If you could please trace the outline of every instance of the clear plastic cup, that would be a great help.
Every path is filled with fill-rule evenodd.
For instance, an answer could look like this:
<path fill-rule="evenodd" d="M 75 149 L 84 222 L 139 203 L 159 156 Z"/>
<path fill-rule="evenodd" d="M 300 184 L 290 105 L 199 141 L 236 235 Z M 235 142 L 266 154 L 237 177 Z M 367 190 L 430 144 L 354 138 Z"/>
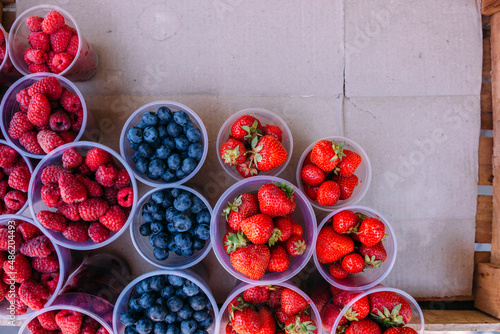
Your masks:
<path fill-rule="evenodd" d="M 43 202 L 41 198 L 41 189 L 43 185 L 41 181 L 41 175 L 45 167 L 52 165 L 57 165 L 62 166 L 62 155 L 65 150 L 73 148 L 83 156 L 92 148 L 99 148 L 108 152 L 113 156 L 117 167 L 126 169 L 129 175 L 134 198 L 132 207 L 130 208 L 132 212 L 137 204 L 137 198 L 138 194 L 137 185 L 131 169 L 121 156 L 111 149 L 98 143 L 81 141 L 83 142 L 75 142 L 66 144 L 49 153 L 37 166 L 33 173 L 30 182 L 28 194 L 28 200 L 31 214 L 36 221 L 36 214 L 43 210 L 55 211 L 55 208 L 48 208 Z M 51 235 L 56 243 L 64 247 L 75 250 L 89 250 L 99 248 L 109 244 L 118 238 L 128 227 L 132 220 L 132 215 L 129 213 L 126 223 L 119 231 L 111 232 L 110 237 L 102 243 L 95 243 L 90 239 L 84 242 L 71 241 L 65 238 L 61 232 L 56 232 L 48 229 L 40 225 L 40 228 L 47 234 Z"/>
<path fill-rule="evenodd" d="M 145 105 L 136 110 L 127 120 L 122 130 L 120 138 L 120 152 L 122 156 L 132 168 L 135 176 L 138 180 L 147 185 L 154 187 L 161 186 L 167 184 L 171 186 L 176 186 L 184 183 L 191 179 L 201 168 L 207 156 L 209 142 L 206 128 L 202 120 L 193 110 L 186 106 L 177 102 L 171 101 L 155 101 Z M 199 129 L 202 135 L 201 142 L 203 146 L 203 154 L 195 169 L 192 172 L 182 179 L 174 182 L 166 182 L 161 179 L 157 180 L 152 180 L 146 175 L 138 173 L 136 169 L 135 164 L 132 160 L 132 156 L 135 151 L 131 146 L 126 136 L 129 129 L 135 126 L 141 121 L 143 114 L 149 111 L 155 112 L 162 106 L 168 107 L 172 112 L 183 111 L 188 114 L 195 127 Z"/>
<path fill-rule="evenodd" d="M 327 140 L 331 141 L 334 140 L 338 143 L 345 142 L 344 148 L 353 151 L 361 156 L 361 163 L 354 173 L 358 178 L 359 181 L 350 198 L 345 200 L 339 200 L 334 206 L 322 206 L 317 201 L 313 200 L 306 196 L 313 206 L 318 209 L 326 211 L 330 211 L 342 207 L 349 205 L 353 205 L 359 202 L 366 194 L 370 186 L 372 175 L 372 171 L 370 161 L 368 156 L 364 150 L 360 145 L 348 138 L 337 136 L 330 137 L 326 137 L 319 140 Z M 308 146 L 301 156 L 297 165 L 296 176 L 297 185 L 301 191 L 305 192 L 303 183 L 301 179 L 301 172 L 305 158 L 315 145 L 317 141 Z"/>
<path fill-rule="evenodd" d="M 218 133 L 216 145 L 216 153 L 219 161 L 223 169 L 231 176 L 237 180 L 245 179 L 236 171 L 236 167 L 230 166 L 224 162 L 220 155 L 220 150 L 222 146 L 230 137 L 232 124 L 240 117 L 246 115 L 250 115 L 256 117 L 263 126 L 267 124 L 276 126 L 280 128 L 282 132 L 282 144 L 287 152 L 287 159 L 281 166 L 266 172 L 260 172 L 260 176 L 278 176 L 287 166 L 290 161 L 293 151 L 293 140 L 291 131 L 285 121 L 281 117 L 274 113 L 265 109 L 253 108 L 249 108 L 240 111 L 234 114 L 225 121 Z"/>
<path fill-rule="evenodd" d="M 27 88 L 36 82 L 46 77 L 55 76 L 62 86 L 68 90 L 77 94 L 82 104 L 83 116 L 82 126 L 74 141 L 76 142 L 82 139 L 93 141 L 99 140 L 99 128 L 96 120 L 91 112 L 87 110 L 84 98 L 80 91 L 72 82 L 65 78 L 55 74 L 47 73 L 38 73 L 26 76 L 15 82 L 7 91 L 4 96 L 0 105 L 1 116 L 0 123 L 0 127 L 3 134 L 7 141 L 17 147 L 22 154 L 28 157 L 36 159 L 43 159 L 47 154 L 36 155 L 29 152 L 19 143 L 19 140 L 11 138 L 8 132 L 10 122 L 14 114 L 21 110 L 19 104 L 16 100 L 16 94 L 23 89 Z"/>
<path fill-rule="evenodd" d="M 184 269 L 194 266 L 205 258 L 211 249 L 211 245 L 210 240 L 207 240 L 203 249 L 195 251 L 193 255 L 189 257 L 180 256 L 172 252 L 169 253 L 169 257 L 164 261 L 160 261 L 155 258 L 153 252 L 154 249 L 149 242 L 149 237 L 142 236 L 139 231 L 140 226 L 143 224 L 142 215 L 142 208 L 150 199 L 154 193 L 168 189 L 178 188 L 189 192 L 203 201 L 210 213 L 210 215 L 213 215 L 212 208 L 206 198 L 197 191 L 186 186 L 179 185 L 177 186 L 166 186 L 154 188 L 148 192 L 140 199 L 136 208 L 131 214 L 133 217 L 133 221 L 130 228 L 131 239 L 138 253 L 148 262 L 157 267 L 164 269 Z"/>
<path fill-rule="evenodd" d="M 392 269 L 396 260 L 397 250 L 397 245 L 396 236 L 391 226 L 385 217 L 375 210 L 364 206 L 346 206 L 338 209 L 332 212 L 324 218 L 318 228 L 318 234 L 325 225 L 337 213 L 346 210 L 350 210 L 355 212 L 359 212 L 369 217 L 375 217 L 382 221 L 385 225 L 385 231 L 386 235 L 383 240 L 382 243 L 387 253 L 387 258 L 379 268 L 372 268 L 366 269 L 362 272 L 354 275 L 350 275 L 344 279 L 335 279 L 329 272 L 329 264 L 320 264 L 315 251 L 313 256 L 316 267 L 325 280 L 336 287 L 343 290 L 357 291 L 369 289 L 375 286 L 385 279 Z"/>
<path fill-rule="evenodd" d="M 19 72 L 25 75 L 31 74 L 29 67 L 24 60 L 24 53 L 26 49 L 30 47 L 28 37 L 30 31 L 26 23 L 27 18 L 33 16 L 45 17 L 50 12 L 55 10 L 63 16 L 66 24 L 76 30 L 79 40 L 77 55 L 70 65 L 63 71 L 59 74 L 73 81 L 85 81 L 90 79 L 96 72 L 98 60 L 97 54 L 91 44 L 89 44 L 83 36 L 79 27 L 75 20 L 68 12 L 61 8 L 50 5 L 38 5 L 30 8 L 19 15 L 13 24 L 10 31 L 10 36 L 11 40 L 9 44 L 9 50 L 12 62 Z"/>
<path fill-rule="evenodd" d="M 128 300 L 136 294 L 135 285 L 144 279 L 154 276 L 163 275 L 174 275 L 182 277 L 191 281 L 199 287 L 207 297 L 212 307 L 212 309 L 210 313 L 214 320 L 214 324 L 207 331 L 211 334 L 216 333 L 216 320 L 219 314 L 219 310 L 216 302 L 208 285 L 203 278 L 192 270 L 186 269 L 188 270 L 158 270 L 143 274 L 135 279 L 127 285 L 120 295 L 115 305 L 113 316 L 113 329 L 115 334 L 124 334 L 125 326 L 120 321 L 120 317 L 121 313 L 129 309 Z"/>
<path fill-rule="evenodd" d="M 239 295 L 250 288 L 255 287 L 255 285 L 250 284 L 242 282 L 233 289 L 224 303 L 220 310 L 219 315 L 217 318 L 216 325 L 217 325 L 215 333 L 220 334 L 225 334 L 226 325 L 230 322 L 229 314 L 228 310 L 228 306 L 231 301 Z M 308 295 L 292 283 L 288 282 L 282 282 L 278 284 L 272 284 L 279 286 L 290 289 L 300 294 L 303 298 L 307 300 L 311 308 L 311 312 L 308 314 L 315 323 L 318 329 L 318 333 L 322 333 L 322 326 L 321 317 L 319 312 L 314 303 Z"/>
<path fill-rule="evenodd" d="M 72 260 L 71 252 L 67 249 L 56 244 L 51 236 L 45 233 L 43 234 L 51 240 L 59 261 L 59 280 L 56 288 L 54 292 L 46 301 L 45 308 L 53 304 L 56 298 L 59 294 L 64 284 L 70 273 Z M 8 309 L 10 303 L 4 298 L 0 303 L 0 319 L 8 319 L 8 320 L 25 319 L 35 312 L 30 307 L 24 315 L 15 315 L 13 319 Z M 31 219 L 27 217 L 19 215 L 0 215 L 0 226 L 4 226 L 9 224 L 9 222 L 18 220 L 32 224 L 41 229 L 39 225 Z"/>
<path fill-rule="evenodd" d="M 3 35 L 5 39 L 6 46 L 5 51 L 5 55 L 4 59 L 0 63 L 0 85 L 9 85 L 21 77 L 21 75 L 13 65 L 10 59 L 8 50 L 9 44 L 9 35 L 0 23 L 0 31 Z"/>
<path fill-rule="evenodd" d="M 317 221 L 312 207 L 304 194 L 299 189 L 289 182 L 283 179 L 271 176 L 257 176 L 251 178 L 242 180 L 233 185 L 222 194 L 214 209 L 211 222 L 210 236 L 213 250 L 217 258 L 223 267 L 232 275 L 238 279 L 247 283 L 263 285 L 272 284 L 276 284 L 290 279 L 301 271 L 307 263 L 312 255 L 316 244 L 317 230 Z M 290 258 L 290 264 L 288 269 L 283 272 L 277 273 L 265 273 L 263 277 L 259 280 L 253 280 L 235 270 L 231 264 L 229 255 L 225 251 L 223 247 L 222 240 L 227 231 L 228 224 L 225 218 L 221 214 L 227 203 L 232 201 L 241 194 L 247 192 L 256 193 L 262 185 L 269 183 L 280 184 L 284 182 L 288 186 L 293 186 L 296 202 L 296 209 L 290 216 L 299 224 L 303 227 L 304 232 L 303 236 L 307 245 L 306 251 L 300 256 Z"/>

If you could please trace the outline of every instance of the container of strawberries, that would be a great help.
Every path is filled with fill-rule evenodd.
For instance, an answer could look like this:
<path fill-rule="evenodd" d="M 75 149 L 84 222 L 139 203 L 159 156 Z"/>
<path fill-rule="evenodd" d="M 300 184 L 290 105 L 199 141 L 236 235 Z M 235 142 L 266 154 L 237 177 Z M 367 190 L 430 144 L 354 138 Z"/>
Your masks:
<path fill-rule="evenodd" d="M 212 247 L 221 265 L 231 274 L 238 279 L 252 284 L 273 284 L 290 279 L 295 275 L 305 266 L 313 252 L 316 238 L 316 220 L 314 212 L 309 202 L 303 193 L 290 183 L 280 178 L 268 176 L 257 176 L 245 180 L 241 180 L 226 190 L 217 203 L 213 212 L 210 229 Z"/>

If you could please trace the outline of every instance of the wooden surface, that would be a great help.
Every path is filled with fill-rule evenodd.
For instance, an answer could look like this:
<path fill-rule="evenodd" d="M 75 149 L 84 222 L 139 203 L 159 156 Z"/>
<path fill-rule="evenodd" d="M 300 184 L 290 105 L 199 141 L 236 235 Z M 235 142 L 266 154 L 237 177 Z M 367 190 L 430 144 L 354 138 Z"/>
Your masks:
<path fill-rule="evenodd" d="M 492 218 L 493 213 L 492 206 L 492 196 L 482 195 L 478 195 L 478 205 L 476 217 L 476 232 L 475 243 L 490 243 L 492 235 L 491 236 Z"/>
<path fill-rule="evenodd" d="M 425 328 L 426 331 L 491 331 L 500 330 L 500 322 L 496 319 L 482 312 L 473 310 L 424 310 Z"/>
<path fill-rule="evenodd" d="M 500 1 L 498 0 L 482 0 L 482 14 L 484 15 L 488 15 L 488 16 L 492 15 L 500 10 Z"/>
<path fill-rule="evenodd" d="M 479 263 L 475 275 L 475 284 L 474 288 L 475 296 L 475 307 L 497 318 L 500 318 L 500 290 L 499 286 L 500 278 L 500 265 L 489 263 Z"/>
<path fill-rule="evenodd" d="M 493 138 L 489 137 L 480 137 L 479 146 L 479 185 L 493 185 L 492 153 L 493 155 Z"/>

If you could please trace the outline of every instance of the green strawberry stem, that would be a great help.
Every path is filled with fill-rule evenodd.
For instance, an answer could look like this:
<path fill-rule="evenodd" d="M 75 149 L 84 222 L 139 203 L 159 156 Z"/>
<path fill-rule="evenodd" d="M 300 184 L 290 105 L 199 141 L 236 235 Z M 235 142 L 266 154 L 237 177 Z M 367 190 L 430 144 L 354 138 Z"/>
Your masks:
<path fill-rule="evenodd" d="M 240 195 L 234 199 L 233 203 L 229 202 L 226 204 L 226 208 L 224 208 L 221 214 L 221 215 L 226 217 L 227 220 L 231 211 L 238 212 L 239 207 L 242 203 L 242 195 Z"/>
<path fill-rule="evenodd" d="M 247 135 L 244 136 L 244 139 L 247 140 L 253 139 L 258 137 L 262 135 L 261 131 L 256 127 L 258 127 L 258 123 L 257 120 L 255 120 L 251 127 L 247 126 L 241 126 L 241 128 L 247 132 Z"/>
<path fill-rule="evenodd" d="M 386 328 L 391 327 L 399 327 L 406 324 L 403 319 L 403 316 L 399 314 L 402 306 L 402 304 L 397 304 L 390 312 L 384 305 L 382 313 L 379 309 L 377 313 L 378 314 L 370 313 L 371 317 L 377 322 Z"/>
<path fill-rule="evenodd" d="M 343 148 L 345 144 L 345 142 L 342 142 L 339 144 L 332 140 L 332 147 L 334 151 L 335 154 L 330 161 L 334 161 L 338 159 L 342 160 L 343 157 L 347 155 L 344 153 L 343 152 Z"/>
<path fill-rule="evenodd" d="M 368 218 L 367 216 L 359 212 L 356 213 L 356 214 L 359 220 L 359 224 L 360 223 L 367 218 Z"/>
<path fill-rule="evenodd" d="M 282 233 L 281 232 L 278 228 L 275 228 L 271 236 L 268 241 L 268 245 L 271 247 L 278 241 L 281 236 Z"/>
<path fill-rule="evenodd" d="M 377 257 L 373 256 L 371 258 L 367 255 L 365 255 L 365 264 L 367 268 L 379 268 L 383 262 L 380 260 L 376 260 L 376 258 Z"/>
<path fill-rule="evenodd" d="M 293 186 L 287 186 L 285 182 L 282 182 L 278 187 L 285 192 L 288 198 L 290 198 L 292 197 L 294 193 Z"/>
<path fill-rule="evenodd" d="M 348 321 L 358 321 L 358 315 L 360 314 L 351 307 L 346 312 L 344 316 Z"/>
<path fill-rule="evenodd" d="M 296 316 L 296 321 L 285 327 L 288 333 L 299 334 L 312 334 L 317 328 L 312 321 L 308 321 L 302 322 L 301 323 L 300 316 Z"/>
<path fill-rule="evenodd" d="M 235 251 L 240 248 L 247 246 L 249 243 L 249 241 L 243 233 L 244 232 L 240 231 L 235 234 L 236 233 L 229 233 L 227 237 L 227 241 L 225 244 L 227 247 L 228 245 L 227 252 L 229 254 Z"/>

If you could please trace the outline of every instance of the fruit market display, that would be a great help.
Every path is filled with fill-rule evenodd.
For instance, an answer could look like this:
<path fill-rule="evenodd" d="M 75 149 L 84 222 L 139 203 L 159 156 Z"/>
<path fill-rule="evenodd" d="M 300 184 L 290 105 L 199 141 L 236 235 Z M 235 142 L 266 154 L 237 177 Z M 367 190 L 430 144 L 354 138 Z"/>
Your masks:
<path fill-rule="evenodd" d="M 17 151 L 11 147 L 0 143 L 0 214 L 14 214 L 23 208 L 27 200 L 27 195 L 29 183 L 31 177 L 31 173 L 29 168 L 25 161 Z"/>
<path fill-rule="evenodd" d="M 31 320 L 27 326 L 28 330 L 33 334 L 87 334 L 91 333 L 98 334 L 110 334 L 101 324 L 91 317 L 73 310 L 64 309 L 62 310 L 53 310 L 42 313 L 32 320 Z"/>

